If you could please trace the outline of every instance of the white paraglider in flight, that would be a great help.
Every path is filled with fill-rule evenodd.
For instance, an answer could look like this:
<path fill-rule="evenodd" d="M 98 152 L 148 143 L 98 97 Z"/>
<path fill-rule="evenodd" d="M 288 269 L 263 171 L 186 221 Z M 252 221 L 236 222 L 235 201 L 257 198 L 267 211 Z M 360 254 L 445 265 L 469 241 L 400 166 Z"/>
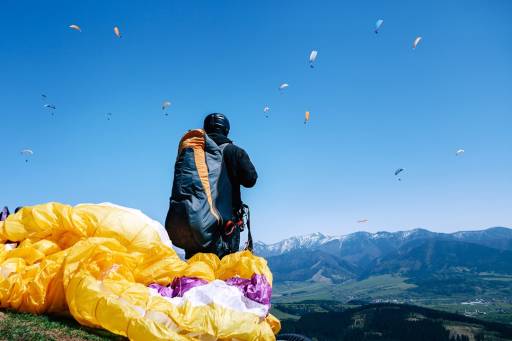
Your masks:
<path fill-rule="evenodd" d="M 30 149 L 24 149 L 20 151 L 20 154 L 25 158 L 25 162 L 28 162 L 29 158 L 35 153 Z"/>
<path fill-rule="evenodd" d="M 378 19 L 375 25 L 374 33 L 377 34 L 379 33 L 379 30 L 382 25 L 383 25 L 384 21 L 383 19 Z"/>
<path fill-rule="evenodd" d="M 285 83 L 283 83 L 279 86 L 279 90 L 282 92 L 283 91 L 289 87 L 289 84 Z"/>
<path fill-rule="evenodd" d="M 265 106 L 263 110 L 264 113 L 266 118 L 270 117 L 269 116 L 270 111 L 270 107 L 269 106 Z"/>
<path fill-rule="evenodd" d="M 368 219 L 361 219 L 356 222 L 358 223 L 367 223 L 368 221 Z"/>
<path fill-rule="evenodd" d="M 458 149 L 456 152 L 456 156 L 460 156 L 464 155 L 465 151 L 464 149 Z"/>
<path fill-rule="evenodd" d="M 162 107 L 163 112 L 164 110 L 165 116 L 169 116 L 168 115 L 167 109 L 171 106 L 171 102 L 167 100 L 165 100 L 164 102 L 163 100 Z"/>
<path fill-rule="evenodd" d="M 312 50 L 310 53 L 309 60 L 309 64 L 311 68 L 314 68 L 314 64 L 316 60 L 318 55 L 318 51 L 316 50 Z"/>
<path fill-rule="evenodd" d="M 70 27 L 68 28 L 70 28 L 79 32 L 82 32 L 80 26 L 73 24 L 68 26 Z"/>
<path fill-rule="evenodd" d="M 419 37 L 416 37 L 413 43 L 413 50 L 416 49 L 416 48 L 421 41 L 422 41 L 422 37 L 421 36 L 417 36 Z"/>

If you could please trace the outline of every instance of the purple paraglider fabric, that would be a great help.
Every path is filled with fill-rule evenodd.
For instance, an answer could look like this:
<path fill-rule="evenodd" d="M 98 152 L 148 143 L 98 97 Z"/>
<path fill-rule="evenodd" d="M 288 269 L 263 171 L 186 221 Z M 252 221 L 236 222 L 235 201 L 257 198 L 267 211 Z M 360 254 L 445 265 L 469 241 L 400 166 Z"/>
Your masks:
<path fill-rule="evenodd" d="M 0 221 L 2 221 L 6 220 L 10 213 L 8 207 L 3 207 L 2 211 L 0 211 Z"/>
<path fill-rule="evenodd" d="M 157 284 L 153 284 L 149 285 L 149 287 L 157 290 L 160 295 L 171 298 L 176 297 L 182 297 L 185 292 L 195 287 L 207 284 L 208 282 L 204 280 L 198 278 L 190 277 L 178 277 L 173 280 L 170 286 L 164 286 Z"/>
<path fill-rule="evenodd" d="M 233 286 L 239 289 L 246 298 L 261 304 L 269 306 L 270 304 L 272 292 L 272 287 L 264 275 L 257 274 L 253 274 L 251 279 L 236 277 L 231 278 L 225 281 L 227 285 Z M 170 286 L 163 286 L 155 283 L 148 286 L 156 290 L 157 290 L 160 295 L 171 298 L 178 297 L 182 297 L 189 290 L 195 287 L 207 284 L 208 282 L 199 278 L 189 277 L 179 277 L 174 279 Z"/>
<path fill-rule="evenodd" d="M 225 282 L 229 285 L 236 286 L 246 297 L 254 301 L 265 305 L 269 305 L 270 303 L 272 292 L 272 288 L 264 275 L 257 274 L 253 274 L 251 279 L 247 279 L 238 277 L 230 278 Z"/>

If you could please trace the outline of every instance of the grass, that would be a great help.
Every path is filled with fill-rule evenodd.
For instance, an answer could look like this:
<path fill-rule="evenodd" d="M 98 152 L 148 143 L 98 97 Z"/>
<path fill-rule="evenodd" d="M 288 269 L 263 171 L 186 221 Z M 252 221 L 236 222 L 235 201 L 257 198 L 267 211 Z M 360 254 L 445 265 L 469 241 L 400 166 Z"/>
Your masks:
<path fill-rule="evenodd" d="M 72 317 L 65 316 L 36 315 L 5 310 L 0 312 L 0 340 L 32 340 L 36 341 L 51 340 L 77 341 L 88 340 L 125 340 L 125 338 L 113 334 L 101 329 L 88 328 L 77 323 Z"/>
<path fill-rule="evenodd" d="M 295 315 L 282 311 L 279 309 L 273 306 L 271 309 L 270 313 L 277 317 L 278 319 L 283 320 L 297 320 L 301 317 L 299 315 Z"/>
<path fill-rule="evenodd" d="M 346 297 L 351 296 L 355 298 L 368 297 L 377 298 L 393 296 L 400 294 L 409 289 L 415 288 L 416 285 L 404 282 L 408 279 L 403 277 L 390 275 L 381 275 L 379 276 L 373 276 L 361 281 L 350 282 L 336 287 L 337 296 L 344 296 Z"/>
<path fill-rule="evenodd" d="M 404 281 L 408 279 L 399 276 L 385 275 L 371 277 L 361 281 L 351 281 L 334 285 L 322 283 L 298 282 L 292 282 L 276 283 L 274 287 L 273 302 L 278 303 L 294 302 L 310 300 L 322 300 L 345 301 L 357 298 L 373 298 L 388 297 L 398 295 L 409 289 L 417 287 Z"/>
<path fill-rule="evenodd" d="M 444 294 L 435 293 L 424 290 L 417 290 L 423 288 L 407 282 L 407 278 L 391 275 L 371 276 L 361 281 L 350 281 L 340 284 L 334 284 L 303 282 L 295 282 L 275 283 L 274 288 L 273 302 L 276 308 L 285 314 L 275 314 L 283 319 L 295 319 L 294 313 L 286 310 L 287 304 L 318 300 L 343 302 L 347 308 L 349 303 L 358 301 L 367 302 L 374 302 L 379 299 L 387 302 L 407 303 L 462 314 L 467 313 L 481 319 L 509 324 L 512 324 L 512 298 L 499 288 L 488 287 L 479 294 L 474 294 L 451 292 Z M 482 273 L 478 276 L 482 282 L 512 283 L 512 276 L 489 273 Z M 463 305 L 462 302 L 471 301 L 477 299 L 484 299 L 486 304 L 468 305 Z M 317 305 L 311 303 L 312 309 Z"/>

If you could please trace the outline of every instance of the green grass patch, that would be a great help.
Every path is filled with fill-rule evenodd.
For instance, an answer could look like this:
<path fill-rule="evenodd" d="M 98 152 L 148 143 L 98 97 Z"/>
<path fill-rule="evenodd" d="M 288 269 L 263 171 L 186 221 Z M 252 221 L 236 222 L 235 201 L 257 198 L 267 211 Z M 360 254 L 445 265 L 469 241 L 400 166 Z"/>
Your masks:
<path fill-rule="evenodd" d="M 66 316 L 44 315 L 36 315 L 5 310 L 0 312 L 0 340 L 38 340 L 36 341 L 50 340 L 79 341 L 84 340 L 125 340 L 125 338 L 111 333 L 105 330 L 85 327 L 76 322 L 72 317 Z"/>
<path fill-rule="evenodd" d="M 396 296 L 402 294 L 409 289 L 417 287 L 414 284 L 406 283 L 406 278 L 398 276 L 386 275 L 373 276 L 361 281 L 350 281 L 340 284 L 312 283 L 310 282 L 293 282 L 275 283 L 273 290 L 273 302 L 278 303 L 297 302 L 311 300 L 329 300 L 346 302 L 352 299 L 363 298 L 375 298 Z"/>

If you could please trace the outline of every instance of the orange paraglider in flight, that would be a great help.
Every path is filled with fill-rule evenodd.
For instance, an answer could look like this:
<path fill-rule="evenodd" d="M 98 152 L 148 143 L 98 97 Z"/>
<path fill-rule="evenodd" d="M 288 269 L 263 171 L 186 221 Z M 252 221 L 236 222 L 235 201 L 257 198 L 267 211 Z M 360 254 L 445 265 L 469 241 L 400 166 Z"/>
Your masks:
<path fill-rule="evenodd" d="M 119 28 L 117 27 L 119 26 L 115 26 L 114 28 L 114 32 L 117 37 L 120 38 L 121 38 L 121 33 Z"/>

